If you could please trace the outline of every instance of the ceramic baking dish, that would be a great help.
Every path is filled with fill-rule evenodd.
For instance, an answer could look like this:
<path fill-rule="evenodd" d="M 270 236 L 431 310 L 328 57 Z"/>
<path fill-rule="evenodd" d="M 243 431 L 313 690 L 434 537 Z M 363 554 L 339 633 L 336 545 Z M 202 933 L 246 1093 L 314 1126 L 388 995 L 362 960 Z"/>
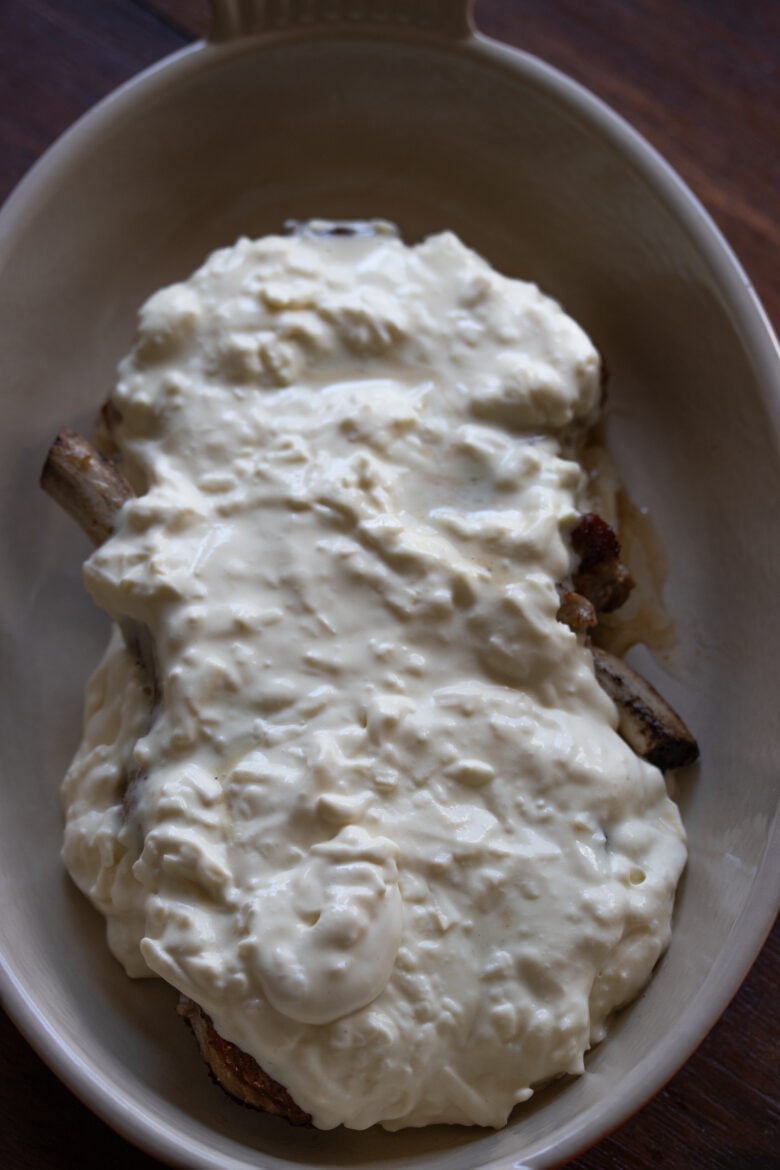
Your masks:
<path fill-rule="evenodd" d="M 779 898 L 775 816 L 780 733 L 774 707 L 780 688 L 780 613 L 775 601 L 778 562 L 775 513 L 780 491 L 780 377 L 776 344 L 746 278 L 702 208 L 653 150 L 600 102 L 548 66 L 472 32 L 466 1 L 215 0 L 212 38 L 149 70 L 92 111 L 45 155 L 0 213 L 0 314 L 5 325 L 1 576 L 4 696 L 0 716 L 4 811 L 0 824 L 0 872 L 7 895 L 0 930 L 3 1002 L 35 1047 L 77 1094 L 128 1138 L 174 1165 L 225 1170 L 332 1166 L 417 1170 L 556 1166 L 605 1134 L 651 1096 L 697 1046 L 740 984 L 770 925 Z M 174 1010 L 175 994 L 160 983 L 130 983 L 104 947 L 102 923 L 66 879 L 60 861 L 61 816 L 55 792 L 79 735 L 83 683 L 101 652 L 107 628 L 79 584 L 86 543 L 37 489 L 38 468 L 54 432 L 63 423 L 87 427 L 133 334 L 136 308 L 152 289 L 189 273 L 213 247 L 311 216 L 394 219 L 408 241 L 450 227 L 502 271 L 536 281 L 580 320 L 606 355 L 612 372 L 608 419 L 609 444 L 632 499 L 650 510 L 669 564 L 664 597 L 676 634 L 667 649 L 645 654 L 642 666 L 697 731 L 703 759 L 681 782 L 679 796 L 690 839 L 690 863 L 679 894 L 674 940 L 644 996 L 616 1020 L 608 1041 L 590 1054 L 585 1076 L 544 1090 L 500 1132 L 443 1128 L 398 1133 L 304 1133 L 235 1106 L 210 1083 Z"/>

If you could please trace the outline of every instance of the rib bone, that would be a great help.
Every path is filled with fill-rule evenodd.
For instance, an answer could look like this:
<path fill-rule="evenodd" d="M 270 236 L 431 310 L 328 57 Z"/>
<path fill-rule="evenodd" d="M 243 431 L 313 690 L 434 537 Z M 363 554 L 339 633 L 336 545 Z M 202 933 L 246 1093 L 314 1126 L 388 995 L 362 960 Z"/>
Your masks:
<path fill-rule="evenodd" d="M 134 496 L 133 489 L 117 467 L 87 439 L 69 428 L 63 428 L 58 434 L 48 453 L 41 476 L 41 486 L 79 525 L 98 547 L 113 533 L 121 507 Z M 146 625 L 127 619 L 119 623 L 128 648 L 142 670 L 152 713 L 160 701 L 159 678 L 151 633 Z"/>
<path fill-rule="evenodd" d="M 121 472 L 85 438 L 69 428 L 63 428 L 58 434 L 48 453 L 41 476 L 41 486 L 80 526 L 97 547 L 101 545 L 113 532 L 118 514 L 123 504 L 134 495 L 133 490 Z"/>
<path fill-rule="evenodd" d="M 615 701 L 619 714 L 619 730 L 625 740 L 639 756 L 663 770 L 682 767 L 695 761 L 699 754 L 697 742 L 683 721 L 648 681 L 621 659 L 594 645 L 592 649 L 597 679 L 604 690 Z"/>

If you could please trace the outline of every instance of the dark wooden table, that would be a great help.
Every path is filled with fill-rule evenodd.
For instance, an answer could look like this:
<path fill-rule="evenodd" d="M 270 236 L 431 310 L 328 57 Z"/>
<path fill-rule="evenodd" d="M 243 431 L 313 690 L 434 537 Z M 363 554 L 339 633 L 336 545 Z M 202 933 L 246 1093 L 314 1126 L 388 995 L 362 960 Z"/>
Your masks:
<path fill-rule="evenodd" d="M 740 257 L 775 325 L 780 326 L 780 4 L 769 0 L 477 0 L 477 20 L 484 32 L 542 56 L 591 88 L 631 121 L 672 163 L 706 205 Z M 780 930 L 776 929 L 734 1002 L 692 1059 L 645 1109 L 599 1146 L 569 1165 L 574 1170 L 764 1170 L 780 1166 L 778 983 L 780 979 Z M 134 73 L 203 33 L 207 20 L 206 0 L 0 0 L 0 201 L 55 137 L 96 101 Z M 105 1170 L 152 1170 L 160 1164 L 132 1148 L 97 1120 L 56 1080 L 0 1012 L 0 1166 L 6 1170 Z"/>

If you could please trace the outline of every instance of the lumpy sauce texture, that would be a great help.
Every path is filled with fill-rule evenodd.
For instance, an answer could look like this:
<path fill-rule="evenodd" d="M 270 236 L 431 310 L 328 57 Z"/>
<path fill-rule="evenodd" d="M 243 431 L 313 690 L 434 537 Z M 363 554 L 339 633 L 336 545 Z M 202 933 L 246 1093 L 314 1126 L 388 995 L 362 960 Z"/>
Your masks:
<path fill-rule="evenodd" d="M 570 455 L 572 432 L 593 422 L 599 407 L 599 358 L 583 330 L 533 285 L 504 278 L 447 232 L 409 248 L 380 225 L 372 235 L 271 237 L 215 252 L 189 280 L 158 292 L 142 308 L 138 337 L 113 394 L 124 466 L 140 495 L 123 508 L 116 534 L 86 562 L 86 586 L 116 622 L 140 621 L 153 632 L 162 699 L 152 714 L 141 673 L 117 631 L 88 689 L 84 739 L 64 784 L 67 867 L 107 920 L 109 945 L 131 975 L 158 975 L 205 1008 L 220 1034 L 252 1055 L 322 1127 L 404 1126 L 448 1122 L 497 1126 L 548 1077 L 583 1070 L 583 1053 L 603 1036 L 609 1012 L 638 994 L 669 939 L 674 890 L 685 860 L 684 833 L 659 771 L 637 758 L 617 734 L 615 710 L 597 684 L 585 642 L 557 620 L 557 585 L 572 569 L 567 535 L 587 501 L 586 473 Z"/>

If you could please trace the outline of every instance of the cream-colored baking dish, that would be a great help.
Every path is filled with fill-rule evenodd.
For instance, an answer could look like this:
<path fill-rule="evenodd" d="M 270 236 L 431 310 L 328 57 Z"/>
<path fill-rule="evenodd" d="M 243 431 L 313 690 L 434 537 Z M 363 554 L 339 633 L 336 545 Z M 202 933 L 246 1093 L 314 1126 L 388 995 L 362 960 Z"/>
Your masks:
<path fill-rule="evenodd" d="M 738 264 L 699 205 L 656 153 L 601 103 L 546 65 L 471 32 L 466 0 L 214 0 L 213 38 L 153 68 L 97 107 L 48 152 L 0 213 L 0 316 L 4 323 L 1 612 L 4 690 L 0 716 L 4 811 L 0 824 L 0 869 L 6 897 L 0 930 L 3 1001 L 37 1049 L 91 1107 L 130 1139 L 174 1165 L 226 1170 L 242 1167 L 534 1168 L 555 1166 L 614 1127 L 656 1091 L 701 1040 L 740 983 L 773 919 L 780 885 L 774 827 L 780 735 L 774 700 L 780 689 L 780 614 L 774 600 L 777 571 L 776 499 L 780 498 L 780 362 L 771 332 Z M 643 666 L 698 733 L 703 763 L 684 778 L 679 795 L 690 838 L 690 864 L 681 889 L 672 946 L 645 995 L 616 1020 L 608 1041 L 590 1055 L 585 1077 L 544 1090 L 499 1133 L 444 1128 L 395 1134 L 305 1133 L 239 1108 L 211 1085 L 173 1009 L 176 996 L 161 984 L 130 983 L 104 947 L 102 923 L 63 876 L 56 788 L 78 736 L 83 683 L 101 651 L 106 627 L 81 590 L 80 567 L 87 546 L 36 488 L 41 459 L 56 428 L 65 421 L 86 426 L 132 336 L 136 307 L 152 289 L 190 272 L 212 248 L 310 216 L 389 218 L 411 239 L 449 227 L 504 272 L 535 280 L 580 320 L 610 359 L 609 439 L 633 500 L 650 507 L 670 564 L 665 596 L 677 633 L 673 648 L 645 657 Z"/>

